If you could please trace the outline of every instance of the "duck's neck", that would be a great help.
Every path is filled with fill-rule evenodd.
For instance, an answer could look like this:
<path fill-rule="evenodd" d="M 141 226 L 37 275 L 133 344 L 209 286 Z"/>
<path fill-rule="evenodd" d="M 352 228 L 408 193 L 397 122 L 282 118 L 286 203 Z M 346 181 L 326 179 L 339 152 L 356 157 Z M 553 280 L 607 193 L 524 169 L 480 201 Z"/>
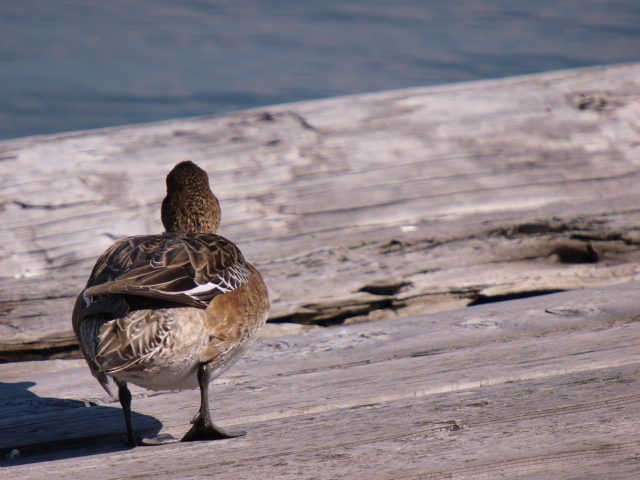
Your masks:
<path fill-rule="evenodd" d="M 179 191 L 168 193 L 162 203 L 161 215 L 163 224 L 166 232 L 171 232 L 180 231 L 194 233 L 211 233 L 215 234 L 220 222 L 220 209 L 219 204 L 215 196 L 209 191 L 207 192 L 199 192 L 195 195 L 190 192 Z"/>

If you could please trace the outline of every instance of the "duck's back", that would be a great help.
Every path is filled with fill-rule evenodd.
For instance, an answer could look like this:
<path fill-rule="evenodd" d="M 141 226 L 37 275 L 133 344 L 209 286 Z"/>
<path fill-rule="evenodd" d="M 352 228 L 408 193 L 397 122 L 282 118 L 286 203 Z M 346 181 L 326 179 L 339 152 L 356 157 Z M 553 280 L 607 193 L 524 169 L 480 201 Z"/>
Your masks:
<path fill-rule="evenodd" d="M 262 277 L 245 259 L 233 243 L 218 235 L 206 233 L 171 232 L 160 235 L 130 237 L 117 242 L 98 259 L 84 291 L 77 299 L 73 315 L 73 325 L 81 347 L 94 375 L 107 388 L 107 375 L 154 390 L 179 390 L 197 387 L 196 370 L 201 363 L 211 363 L 214 378 L 234 362 L 259 331 L 266 320 L 269 307 L 268 294 Z"/>

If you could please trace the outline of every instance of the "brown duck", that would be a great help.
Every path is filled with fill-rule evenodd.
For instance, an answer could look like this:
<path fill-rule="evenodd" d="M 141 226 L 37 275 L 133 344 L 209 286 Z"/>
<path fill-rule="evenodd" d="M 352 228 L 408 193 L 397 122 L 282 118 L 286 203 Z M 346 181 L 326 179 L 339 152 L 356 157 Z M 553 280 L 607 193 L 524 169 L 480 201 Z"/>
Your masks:
<path fill-rule="evenodd" d="M 189 160 L 176 165 L 166 178 L 167 194 L 162 203 L 161 218 L 166 231 L 159 235 L 134 236 L 117 241 L 98 259 L 83 292 L 78 296 L 73 313 L 73 327 L 85 359 L 100 384 L 110 393 L 110 379 L 115 380 L 127 427 L 127 441 L 130 445 L 167 443 L 178 440 L 168 435 L 143 439 L 136 433 L 131 416 L 131 394 L 127 386 L 129 382 L 151 390 L 178 390 L 200 388 L 202 405 L 182 441 L 221 439 L 245 434 L 226 431 L 212 423 L 209 409 L 208 394 L 209 383 L 234 363 L 256 337 L 266 320 L 269 308 L 268 292 L 260 273 L 244 259 L 236 245 L 215 233 L 220 221 L 220 206 L 210 189 L 207 173 Z"/>

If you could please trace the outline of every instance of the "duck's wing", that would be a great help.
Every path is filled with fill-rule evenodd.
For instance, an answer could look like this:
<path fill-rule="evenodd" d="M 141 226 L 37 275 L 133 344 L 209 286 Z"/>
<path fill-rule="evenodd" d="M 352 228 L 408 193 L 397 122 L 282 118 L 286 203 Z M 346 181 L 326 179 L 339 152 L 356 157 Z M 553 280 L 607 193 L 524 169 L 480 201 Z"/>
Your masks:
<path fill-rule="evenodd" d="M 248 283 L 250 273 L 241 252 L 234 244 L 223 237 L 212 234 L 194 234 L 177 232 L 157 235 L 129 237 L 115 243 L 98 260 L 82 294 L 85 300 L 84 316 L 107 311 L 118 318 L 126 315 L 129 309 L 123 295 L 162 300 L 205 309 L 211 300 L 219 294 L 230 292 Z"/>

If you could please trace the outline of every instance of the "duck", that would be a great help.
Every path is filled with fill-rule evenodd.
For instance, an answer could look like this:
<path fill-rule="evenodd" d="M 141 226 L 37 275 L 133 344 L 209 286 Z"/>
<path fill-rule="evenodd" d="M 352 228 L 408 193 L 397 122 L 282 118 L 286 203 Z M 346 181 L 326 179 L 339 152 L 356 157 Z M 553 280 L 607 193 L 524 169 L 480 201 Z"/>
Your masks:
<path fill-rule="evenodd" d="M 177 391 L 200 388 L 200 408 L 191 421 L 192 426 L 179 441 L 213 440 L 242 436 L 247 432 L 232 432 L 215 425 L 211 418 L 209 403 L 209 384 L 238 360 L 256 338 L 267 319 L 270 306 L 268 291 L 262 275 L 243 256 L 238 247 L 229 240 L 216 234 L 221 216 L 220 204 L 210 188 L 207 172 L 188 159 L 176 164 L 166 177 L 167 193 L 161 205 L 161 219 L 165 230 L 162 234 L 132 236 L 118 240 L 99 257 L 82 292 L 77 297 L 72 314 L 72 325 L 83 356 L 92 374 L 110 396 L 115 382 L 127 429 L 127 444 L 131 446 L 166 444 L 179 440 L 165 433 L 152 438 L 138 435 L 132 420 L 130 383 L 154 391 Z"/>

